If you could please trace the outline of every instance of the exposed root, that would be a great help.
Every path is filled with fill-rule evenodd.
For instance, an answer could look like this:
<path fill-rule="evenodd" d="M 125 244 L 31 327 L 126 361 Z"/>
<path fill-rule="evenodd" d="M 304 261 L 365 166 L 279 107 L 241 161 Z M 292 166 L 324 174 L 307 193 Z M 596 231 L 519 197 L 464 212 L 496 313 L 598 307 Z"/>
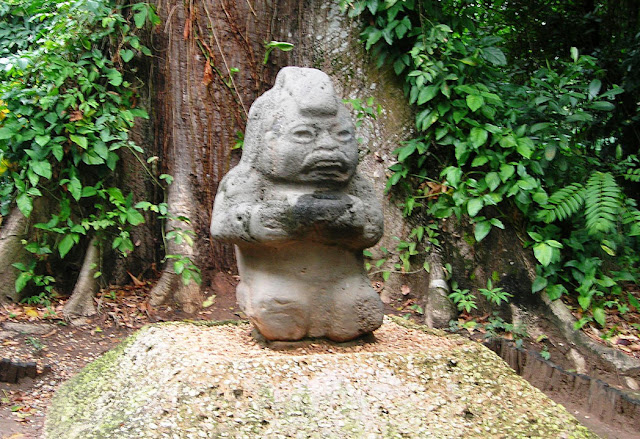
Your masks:
<path fill-rule="evenodd" d="M 27 253 L 22 245 L 21 240 L 26 238 L 28 229 L 29 220 L 15 207 L 0 229 L 0 303 L 4 303 L 8 299 L 14 302 L 18 302 L 22 296 L 15 291 L 15 282 L 20 272 L 12 266 L 13 263 L 26 261 Z"/>
<path fill-rule="evenodd" d="M 181 276 L 165 269 L 159 280 L 150 293 L 150 305 L 157 306 L 174 301 L 185 313 L 195 313 L 200 307 L 204 298 L 197 283 L 191 281 L 187 286 L 182 282 Z"/>
<path fill-rule="evenodd" d="M 100 265 L 100 252 L 98 247 L 95 236 L 91 241 L 86 252 L 82 267 L 71 296 L 65 305 L 63 311 L 64 319 L 78 326 L 84 322 L 84 318 L 96 314 L 96 310 L 93 298 L 95 294 L 99 289 L 98 281 L 95 276 Z"/>
<path fill-rule="evenodd" d="M 174 304 L 179 308 L 188 313 L 194 313 L 199 309 L 204 298 L 199 285 L 193 281 L 186 285 L 182 282 L 181 277 L 173 271 L 173 264 L 168 261 L 159 280 L 150 293 L 150 305 L 155 306 L 168 303 Z M 196 205 L 193 196 L 193 192 L 187 177 L 184 177 L 186 171 L 178 166 L 176 170 L 176 178 L 173 184 L 168 188 L 167 201 L 174 217 L 192 217 L 192 206 Z M 170 239 L 167 243 L 166 254 L 181 255 L 194 259 L 194 248 L 185 242 L 179 244 Z M 168 220 L 166 227 L 167 232 L 177 229 L 190 229 L 194 232 L 191 224 L 175 220 Z"/>
<path fill-rule="evenodd" d="M 437 250 L 433 250 L 430 254 L 429 259 L 430 267 L 429 280 L 429 284 L 426 295 L 425 318 L 425 324 L 432 328 L 440 328 L 447 327 L 450 320 L 455 320 L 457 313 L 455 306 L 448 297 L 450 290 L 446 278 L 442 262 L 442 258 L 440 254 Z"/>
<path fill-rule="evenodd" d="M 576 320 L 564 303 L 560 300 L 551 301 L 545 291 L 541 296 L 542 300 L 546 306 L 547 315 L 567 340 L 600 358 L 617 370 L 623 373 L 636 372 L 640 370 L 640 361 L 626 355 L 620 351 L 600 344 L 591 339 L 580 330 L 575 330 L 574 327 Z"/>

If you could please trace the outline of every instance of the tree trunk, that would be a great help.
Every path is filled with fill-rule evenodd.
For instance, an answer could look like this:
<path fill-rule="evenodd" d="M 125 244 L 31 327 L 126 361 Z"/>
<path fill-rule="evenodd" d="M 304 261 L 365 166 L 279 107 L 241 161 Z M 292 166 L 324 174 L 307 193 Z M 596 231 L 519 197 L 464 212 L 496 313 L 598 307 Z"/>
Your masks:
<path fill-rule="evenodd" d="M 242 1 L 214 0 L 179 2 L 163 0 L 157 2 L 158 12 L 164 23 L 154 33 L 154 47 L 159 48 L 153 78 L 153 120 L 157 148 L 162 154 L 167 171 L 176 179 L 169 191 L 169 205 L 173 213 L 191 218 L 191 229 L 197 238 L 193 249 L 168 243 L 167 254 L 191 255 L 204 272 L 202 290 L 180 285 L 169 264 L 152 295 L 152 304 L 173 301 L 192 310 L 199 302 L 203 292 L 209 291 L 215 273 L 236 273 L 233 248 L 209 239 L 210 214 L 219 181 L 239 159 L 240 151 L 234 151 L 233 147 L 244 128 L 249 107 L 259 94 L 271 87 L 277 71 L 286 64 L 319 68 L 332 76 L 340 94 L 346 98 L 366 99 L 373 95 L 386 111 L 375 124 L 367 123 L 361 127 L 363 168 L 375 181 L 380 198 L 387 178 L 385 172 L 392 160 L 391 152 L 410 132 L 412 116 L 397 84 L 388 71 L 375 69 L 369 63 L 358 39 L 359 27 L 341 13 L 336 3 L 316 0 L 306 2 L 251 0 Z M 394 246 L 389 237 L 406 235 L 408 230 L 397 209 L 387 200 L 385 208 L 387 247 Z M 287 41 L 295 46 L 291 52 L 272 51 L 266 63 L 264 41 Z"/>
<path fill-rule="evenodd" d="M 22 244 L 21 240 L 27 236 L 29 220 L 15 207 L 8 218 L 4 219 L 0 229 L 0 304 L 5 303 L 7 300 L 16 301 L 20 300 L 20 294 L 15 291 L 15 283 L 20 271 L 10 264 L 13 263 L 24 262 L 27 256 Z"/>

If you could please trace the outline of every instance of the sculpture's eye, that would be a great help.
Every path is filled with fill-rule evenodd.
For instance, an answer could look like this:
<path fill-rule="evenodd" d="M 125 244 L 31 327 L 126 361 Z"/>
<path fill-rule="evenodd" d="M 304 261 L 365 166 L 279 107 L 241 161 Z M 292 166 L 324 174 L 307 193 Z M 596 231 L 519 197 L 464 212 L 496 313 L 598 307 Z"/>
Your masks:
<path fill-rule="evenodd" d="M 342 129 L 344 130 L 338 130 L 334 135 L 337 140 L 343 142 L 347 142 L 352 140 L 353 139 L 353 135 L 352 131 L 347 129 Z"/>
<path fill-rule="evenodd" d="M 291 135 L 296 142 L 306 143 L 311 142 L 315 138 L 315 134 L 313 130 L 309 128 L 305 127 L 297 127 L 291 131 Z"/>

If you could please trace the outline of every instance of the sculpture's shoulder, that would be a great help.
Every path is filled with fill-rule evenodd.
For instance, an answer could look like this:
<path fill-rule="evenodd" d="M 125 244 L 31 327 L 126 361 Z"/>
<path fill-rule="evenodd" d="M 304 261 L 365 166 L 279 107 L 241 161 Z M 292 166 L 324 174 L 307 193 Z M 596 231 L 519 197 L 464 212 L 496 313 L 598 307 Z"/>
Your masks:
<path fill-rule="evenodd" d="M 256 198 L 262 181 L 254 170 L 245 166 L 239 165 L 229 171 L 223 178 L 218 189 L 218 196 L 222 195 L 227 201 L 238 202 L 249 201 Z"/>
<path fill-rule="evenodd" d="M 360 198 L 364 201 L 373 201 L 378 202 L 378 198 L 376 195 L 371 182 L 367 177 L 363 176 L 360 172 L 356 172 L 349 184 L 346 190 L 349 194 Z"/>

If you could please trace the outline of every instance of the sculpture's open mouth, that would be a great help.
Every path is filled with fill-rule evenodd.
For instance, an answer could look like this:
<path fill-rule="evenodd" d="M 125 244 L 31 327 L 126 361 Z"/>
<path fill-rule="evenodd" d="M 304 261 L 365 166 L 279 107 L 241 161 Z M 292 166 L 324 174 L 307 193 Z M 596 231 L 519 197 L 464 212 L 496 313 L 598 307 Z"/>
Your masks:
<path fill-rule="evenodd" d="M 303 164 L 302 172 L 306 174 L 329 174 L 343 175 L 349 172 L 350 167 L 347 158 L 343 153 L 334 151 L 328 152 L 323 151 L 323 152 L 312 154 L 306 158 Z"/>
<path fill-rule="evenodd" d="M 346 164 L 340 161 L 336 160 L 318 160 L 310 164 L 312 165 L 309 167 L 313 170 L 328 169 L 343 170 L 346 168 Z"/>

